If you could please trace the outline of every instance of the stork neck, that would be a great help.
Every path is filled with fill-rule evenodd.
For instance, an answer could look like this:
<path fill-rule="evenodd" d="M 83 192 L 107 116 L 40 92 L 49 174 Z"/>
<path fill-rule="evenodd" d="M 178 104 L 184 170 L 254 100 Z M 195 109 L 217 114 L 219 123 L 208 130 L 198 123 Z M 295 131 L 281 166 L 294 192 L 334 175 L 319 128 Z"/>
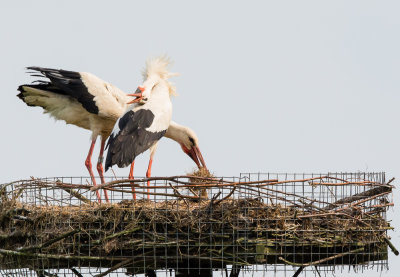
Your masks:
<path fill-rule="evenodd" d="M 179 143 L 184 143 L 184 141 L 182 136 L 183 130 L 184 132 L 185 127 L 173 121 L 171 121 L 169 126 L 165 134 L 165 137 L 169 138 Z"/>

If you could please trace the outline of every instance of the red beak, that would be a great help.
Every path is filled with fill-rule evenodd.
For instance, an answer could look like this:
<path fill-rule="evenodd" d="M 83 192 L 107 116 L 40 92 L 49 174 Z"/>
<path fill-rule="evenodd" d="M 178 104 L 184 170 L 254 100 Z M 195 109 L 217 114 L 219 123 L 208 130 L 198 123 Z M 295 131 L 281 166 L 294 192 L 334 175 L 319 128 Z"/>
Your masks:
<path fill-rule="evenodd" d="M 143 91 L 146 89 L 143 87 L 139 86 L 135 92 L 136 93 L 130 94 L 127 95 L 130 96 L 136 97 L 135 99 L 127 103 L 127 104 L 131 104 L 139 102 L 142 100 L 143 100 Z"/>
<path fill-rule="evenodd" d="M 203 168 L 207 169 L 205 162 L 199 148 L 197 146 L 193 146 L 190 150 L 185 151 L 185 148 L 184 150 L 187 155 L 195 162 L 199 169 Z"/>

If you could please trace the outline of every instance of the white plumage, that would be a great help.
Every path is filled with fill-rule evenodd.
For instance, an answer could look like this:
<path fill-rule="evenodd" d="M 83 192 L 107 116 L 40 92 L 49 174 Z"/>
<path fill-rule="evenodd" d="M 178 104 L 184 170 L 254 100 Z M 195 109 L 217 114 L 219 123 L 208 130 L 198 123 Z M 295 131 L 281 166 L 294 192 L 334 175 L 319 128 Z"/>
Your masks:
<path fill-rule="evenodd" d="M 93 185 L 97 185 L 93 173 L 91 163 L 91 158 L 95 142 L 97 137 L 101 136 L 101 145 L 97 168 L 102 182 L 104 182 L 102 163 L 103 157 L 104 145 L 114 126 L 116 121 L 127 109 L 129 105 L 127 103 L 133 99 L 116 87 L 111 84 L 104 81 L 92 74 L 87 73 L 36 67 L 27 68 L 42 74 L 33 76 L 47 77 L 49 79 L 37 81 L 37 84 L 23 85 L 17 89 L 21 92 L 18 96 L 29 106 L 39 106 L 43 108 L 44 112 L 58 120 L 63 120 L 68 124 L 72 124 L 92 131 L 92 141 L 88 156 L 85 161 L 86 166 L 92 179 Z M 196 134 L 188 128 L 175 123 L 171 121 L 169 128 L 165 135 L 183 145 L 189 150 L 187 151 L 183 150 L 199 165 L 198 161 L 203 159 L 193 155 L 194 147 L 198 147 L 198 140 Z M 175 75 L 162 70 L 164 64 L 168 64 L 166 59 L 161 58 L 157 64 L 149 63 L 153 71 L 158 71 L 169 77 Z M 175 95 L 175 88 L 171 83 L 167 82 L 168 90 L 171 95 Z M 188 141 L 194 141 L 193 147 L 188 148 Z M 143 74 L 145 78 L 149 75 L 146 69 Z M 107 202 L 109 198 L 105 192 Z M 101 201 L 100 195 L 98 194 L 99 201 Z M 144 91 L 146 97 L 148 92 Z M 205 166 L 204 161 L 201 163 Z"/>
<path fill-rule="evenodd" d="M 117 165 L 120 167 L 125 167 L 133 163 L 136 157 L 140 154 L 149 149 L 150 151 L 150 159 L 146 176 L 150 178 L 153 158 L 159 140 L 163 137 L 167 130 L 171 120 L 172 114 L 172 104 L 169 96 L 174 94 L 175 90 L 171 83 L 167 81 L 169 75 L 167 69 L 169 63 L 159 59 L 154 59 L 147 62 L 147 69 L 144 74 L 145 80 L 141 87 L 143 97 L 149 101 L 142 105 L 130 105 L 124 115 L 118 120 L 110 137 L 107 146 L 109 147 L 105 164 L 106 172 L 111 165 Z M 132 176 L 133 167 L 130 176 Z"/>

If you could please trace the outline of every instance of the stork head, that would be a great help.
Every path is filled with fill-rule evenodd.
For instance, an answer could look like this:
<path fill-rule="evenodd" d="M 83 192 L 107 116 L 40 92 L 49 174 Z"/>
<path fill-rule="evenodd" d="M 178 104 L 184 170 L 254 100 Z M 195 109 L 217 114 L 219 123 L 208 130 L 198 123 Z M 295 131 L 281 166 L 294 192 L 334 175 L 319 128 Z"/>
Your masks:
<path fill-rule="evenodd" d="M 148 99 L 143 95 L 143 93 L 145 90 L 145 88 L 141 86 L 139 86 L 135 92 L 136 93 L 130 94 L 128 94 L 128 96 L 137 97 L 126 104 L 130 104 L 137 103 L 142 104 L 146 103 Z"/>
<path fill-rule="evenodd" d="M 183 142 L 180 144 L 183 151 L 195 162 L 199 169 L 203 168 L 207 169 L 206 165 L 198 145 L 197 138 L 198 137 L 192 136 L 186 136 L 188 137 L 184 139 L 189 141 L 189 143 L 186 142 L 188 141 Z"/>
<path fill-rule="evenodd" d="M 199 169 L 203 168 L 207 168 L 199 147 L 199 141 L 197 136 L 195 132 L 191 129 L 185 126 L 180 125 L 172 121 L 171 121 L 170 125 L 165 135 L 165 136 L 177 141 L 180 145 L 184 153 L 185 153 L 195 162 Z"/>
<path fill-rule="evenodd" d="M 147 60 L 146 67 L 143 73 L 143 77 L 144 81 L 142 85 L 138 87 L 138 88 L 134 94 L 129 94 L 129 96 L 134 96 L 137 98 L 127 104 L 138 103 L 143 104 L 147 102 L 150 98 L 157 94 L 162 94 L 167 91 L 169 96 L 176 95 L 176 88 L 172 83 L 168 81 L 168 78 L 179 75 L 176 73 L 172 73 L 168 71 L 168 68 L 171 63 L 170 59 L 165 56 L 155 58 L 151 58 Z"/>

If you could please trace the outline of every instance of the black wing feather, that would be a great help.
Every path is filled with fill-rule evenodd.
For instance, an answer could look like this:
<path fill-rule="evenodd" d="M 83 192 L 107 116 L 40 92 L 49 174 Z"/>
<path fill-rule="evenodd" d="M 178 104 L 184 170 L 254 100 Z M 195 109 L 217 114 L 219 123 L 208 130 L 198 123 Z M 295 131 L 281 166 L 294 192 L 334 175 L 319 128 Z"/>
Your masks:
<path fill-rule="evenodd" d="M 116 164 L 119 167 L 125 167 L 132 163 L 137 156 L 147 150 L 165 134 L 166 130 L 158 132 L 150 132 L 145 129 L 150 127 L 154 119 L 154 114 L 149 110 L 142 109 L 135 112 L 131 111 L 127 112 L 124 116 L 119 119 L 118 124 L 120 131 L 117 135 L 112 134 L 109 139 L 107 144 L 108 150 L 105 165 L 105 170 Z"/>
<path fill-rule="evenodd" d="M 51 82 L 43 82 L 43 89 L 60 94 L 67 95 L 74 98 L 81 103 L 86 110 L 91 113 L 98 114 L 99 110 L 94 100 L 94 95 L 90 93 L 88 89 L 82 81 L 81 76 L 79 72 L 69 71 L 60 69 L 56 69 L 37 67 L 28 67 L 27 70 L 33 70 L 42 73 L 44 77 L 48 78 Z M 25 85 L 29 87 L 36 87 L 33 85 Z M 36 73 L 32 76 L 38 76 Z"/>

